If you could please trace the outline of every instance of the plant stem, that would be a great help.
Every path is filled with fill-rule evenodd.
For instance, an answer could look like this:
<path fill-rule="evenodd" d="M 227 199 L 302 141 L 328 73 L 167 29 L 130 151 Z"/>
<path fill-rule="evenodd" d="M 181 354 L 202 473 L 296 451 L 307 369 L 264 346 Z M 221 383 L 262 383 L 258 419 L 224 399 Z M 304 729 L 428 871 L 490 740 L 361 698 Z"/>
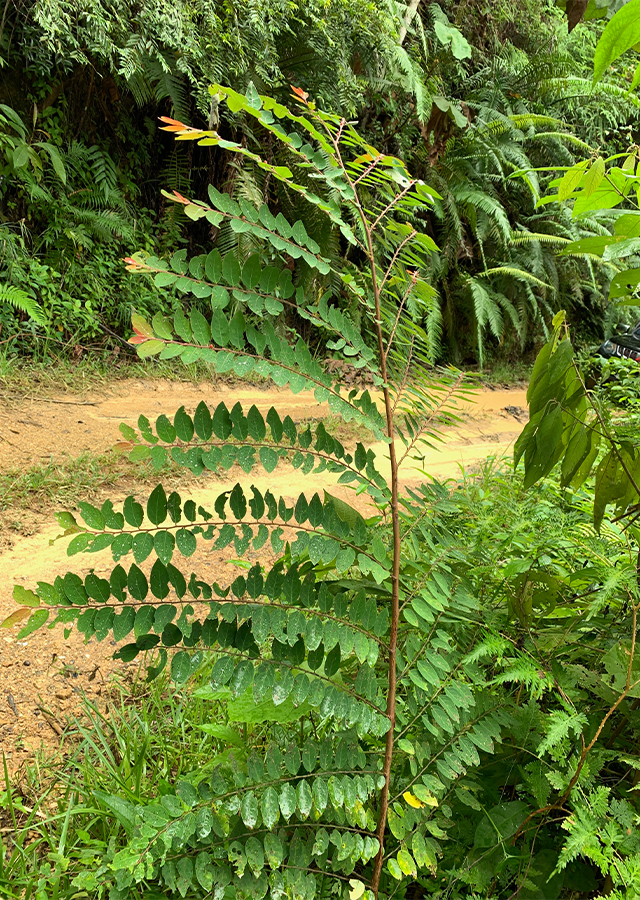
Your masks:
<path fill-rule="evenodd" d="M 378 279 L 373 241 L 373 233 L 382 218 L 406 193 L 409 187 L 403 189 L 376 219 L 374 223 L 369 222 L 356 188 L 342 159 L 339 144 L 342 131 L 346 123 L 343 118 L 337 133 L 331 140 L 344 175 L 354 192 L 354 202 L 363 227 L 367 258 L 371 273 L 375 312 L 375 325 L 380 366 L 380 375 L 383 381 L 383 394 L 386 423 L 386 434 L 389 439 L 391 494 L 390 500 L 393 542 L 391 614 L 388 661 L 387 715 L 390 723 L 386 738 L 383 768 L 382 772 L 385 782 L 381 792 L 378 822 L 376 833 L 379 844 L 371 885 L 374 895 L 377 900 L 384 857 L 384 836 L 388 812 L 391 769 L 393 755 L 396 712 L 396 657 L 399 616 L 399 584 L 401 541 L 399 519 L 398 482 L 398 462 L 395 448 L 393 414 L 394 407 L 389 389 L 387 365 L 381 314 L 381 290 Z"/>

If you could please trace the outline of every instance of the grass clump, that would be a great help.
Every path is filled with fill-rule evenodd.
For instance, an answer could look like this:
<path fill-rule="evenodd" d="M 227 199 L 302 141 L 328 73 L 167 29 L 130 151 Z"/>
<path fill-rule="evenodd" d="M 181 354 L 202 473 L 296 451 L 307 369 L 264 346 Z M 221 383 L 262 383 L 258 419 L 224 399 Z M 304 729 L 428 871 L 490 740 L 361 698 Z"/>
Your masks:
<path fill-rule="evenodd" d="M 157 800 L 170 791 L 170 783 L 203 770 L 221 748 L 221 742 L 201 728 L 222 716 L 218 707 L 197 697 L 197 688 L 208 681 L 211 666 L 205 663 L 197 670 L 188 685 L 177 691 L 166 674 L 147 684 L 142 678 L 140 669 L 130 677 L 115 679 L 105 708 L 83 697 L 81 711 L 63 736 L 65 754 L 47 759 L 41 757 L 12 785 L 4 762 L 4 786 L 0 793 L 0 898 L 6 900 L 69 900 L 73 897 L 102 898 L 102 890 L 98 885 L 110 860 L 124 841 L 130 824 L 129 814 L 135 804 Z"/>

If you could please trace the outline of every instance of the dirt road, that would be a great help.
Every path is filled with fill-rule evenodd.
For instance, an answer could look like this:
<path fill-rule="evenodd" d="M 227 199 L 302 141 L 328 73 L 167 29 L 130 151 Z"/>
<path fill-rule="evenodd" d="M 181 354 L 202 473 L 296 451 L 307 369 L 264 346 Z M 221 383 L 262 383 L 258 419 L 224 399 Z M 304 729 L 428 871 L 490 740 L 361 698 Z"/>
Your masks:
<path fill-rule="evenodd" d="M 329 411 L 309 394 L 294 395 L 277 389 L 241 388 L 183 383 L 135 380 L 120 383 L 110 395 L 84 397 L 52 396 L 45 400 L 0 400 L 0 471 L 28 467 L 44 460 L 89 451 L 99 453 L 109 450 L 120 438 L 118 426 L 122 421 L 135 425 L 141 413 L 153 421 L 162 411 L 170 415 L 182 405 L 191 413 L 202 399 L 213 407 L 222 400 L 230 407 L 238 400 L 247 408 L 254 403 L 263 413 L 274 404 L 282 416 L 289 414 L 297 422 L 325 417 Z M 41 746 L 56 747 L 68 716 L 77 708 L 81 691 L 93 699 L 105 696 L 114 665 L 110 658 L 115 648 L 110 642 L 85 644 L 81 635 L 73 634 L 65 641 L 61 628 L 42 630 L 24 640 L 17 640 L 17 628 L 0 631 L 0 748 L 5 751 L 12 772 Z M 445 429 L 439 449 L 429 449 L 419 461 L 408 460 L 401 475 L 405 484 L 418 483 L 428 476 L 444 479 L 460 477 L 462 467 L 471 470 L 487 457 L 508 454 L 526 419 L 525 390 L 485 390 L 459 405 L 460 422 L 455 428 Z M 99 576 L 109 572 L 113 565 L 109 552 L 67 558 L 65 541 L 49 542 L 61 532 L 50 514 L 43 514 L 39 532 L 27 537 L 14 537 L 12 548 L 0 554 L 0 621 L 15 608 L 11 592 L 15 583 L 34 588 L 38 580 L 50 581 L 69 570 L 86 573 L 91 566 Z M 240 481 L 291 499 L 304 491 L 321 490 L 326 487 L 353 502 L 353 494 L 335 485 L 335 477 L 323 473 L 318 482 L 282 464 L 270 476 L 231 471 L 220 476 L 205 472 L 190 494 L 206 507 L 228 486 Z M 222 581 L 231 570 L 227 554 L 204 549 L 186 563 L 207 580 Z M 374 447 L 384 473 L 385 444 Z M 117 489 L 109 492 L 111 499 L 124 499 Z M 138 494 L 142 498 L 150 488 L 144 484 Z"/>

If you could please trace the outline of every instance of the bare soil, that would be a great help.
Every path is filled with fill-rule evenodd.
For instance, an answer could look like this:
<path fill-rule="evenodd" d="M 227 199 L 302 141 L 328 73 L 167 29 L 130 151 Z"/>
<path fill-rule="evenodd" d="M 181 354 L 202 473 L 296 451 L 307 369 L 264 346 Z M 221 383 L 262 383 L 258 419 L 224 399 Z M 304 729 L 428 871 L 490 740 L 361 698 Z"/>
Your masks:
<path fill-rule="evenodd" d="M 45 460 L 109 451 L 121 438 L 117 427 L 122 421 L 135 425 L 141 413 L 153 421 L 161 412 L 171 415 L 182 405 L 191 413 L 202 399 L 213 407 L 223 400 L 229 407 L 239 400 L 247 408 L 253 403 L 264 413 L 273 405 L 296 421 L 326 417 L 328 409 L 307 393 L 295 395 L 274 388 L 219 386 L 161 381 L 131 380 L 119 383 L 109 394 L 80 397 L 61 394 L 31 400 L 0 397 L 0 472 L 27 468 Z M 128 667 L 113 662 L 114 642 L 84 642 L 83 636 L 74 632 L 65 640 L 61 626 L 43 629 L 23 640 L 17 638 L 19 627 L 0 630 L 0 745 L 12 774 L 32 760 L 39 749 L 52 750 L 59 746 L 71 716 L 78 710 L 82 692 L 99 704 L 104 703 L 112 677 Z M 404 484 L 420 483 L 430 476 L 440 479 L 459 478 L 463 469 L 473 472 L 485 458 L 508 454 L 527 417 L 524 389 L 482 390 L 473 401 L 460 402 L 460 424 L 443 432 L 440 446 L 417 461 L 408 460 L 403 472 Z M 69 570 L 85 574 L 90 567 L 100 576 L 111 571 L 113 564 L 109 551 L 67 558 L 65 540 L 53 541 L 60 532 L 49 509 L 29 510 L 32 535 L 12 535 L 9 548 L 0 550 L 0 622 L 16 607 L 11 595 L 15 583 L 33 589 L 39 580 L 50 581 Z M 237 481 L 293 499 L 301 492 L 326 489 L 354 503 L 353 493 L 337 485 L 332 475 L 305 476 L 282 465 L 271 474 L 246 475 L 238 469 L 220 476 L 208 472 L 189 486 L 191 497 L 212 508 L 214 497 Z M 186 569 L 196 571 L 202 580 L 230 581 L 236 571 L 229 560 L 234 550 L 219 552 L 205 547 L 184 563 Z M 126 484 L 109 492 L 111 500 L 122 500 L 131 487 Z M 385 444 L 375 447 L 384 473 Z M 142 499 L 149 490 L 148 483 L 136 491 Z"/>

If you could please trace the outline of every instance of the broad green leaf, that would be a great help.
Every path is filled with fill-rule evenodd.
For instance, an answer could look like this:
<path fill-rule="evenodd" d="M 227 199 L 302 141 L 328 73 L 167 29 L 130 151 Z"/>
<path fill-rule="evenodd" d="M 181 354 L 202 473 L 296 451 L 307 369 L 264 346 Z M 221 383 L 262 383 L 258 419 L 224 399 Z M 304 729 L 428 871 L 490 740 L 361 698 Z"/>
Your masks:
<path fill-rule="evenodd" d="M 45 150 L 48 155 L 54 170 L 57 176 L 63 184 L 66 184 L 66 170 L 64 164 L 57 148 L 48 142 L 43 142 L 41 141 L 36 143 L 36 146 Z"/>
<path fill-rule="evenodd" d="M 175 539 L 173 533 L 169 531 L 160 531 L 155 534 L 153 542 L 155 551 L 159 559 L 166 565 L 171 562 L 175 545 Z"/>
<path fill-rule="evenodd" d="M 583 177 L 587 164 L 586 160 L 567 170 L 561 180 L 558 190 L 558 199 L 562 201 L 566 200 L 569 196 L 576 189 Z"/>
<path fill-rule="evenodd" d="M 173 333 L 168 319 L 159 312 L 157 312 L 152 319 L 152 326 L 155 333 L 158 337 L 167 340 L 173 340 Z"/>
<path fill-rule="evenodd" d="M 302 819 L 307 819 L 311 811 L 312 805 L 312 793 L 307 779 L 303 779 L 298 783 L 297 794 L 297 800 L 298 812 Z"/>
<path fill-rule="evenodd" d="M 631 0 L 626 5 L 622 6 L 608 23 L 599 39 L 594 56 L 594 81 L 600 80 L 607 70 L 617 58 L 640 42 L 640 0 Z"/>
<path fill-rule="evenodd" d="M 584 177 L 584 194 L 589 198 L 600 185 L 605 175 L 605 165 L 603 157 L 597 157 L 594 161 Z"/>
<path fill-rule="evenodd" d="M 79 501 L 78 506 L 83 519 L 90 528 L 101 532 L 105 527 L 104 517 L 100 511 L 92 505 L 82 501 Z"/>
<path fill-rule="evenodd" d="M 188 653 L 184 651 L 180 651 L 172 658 L 171 669 L 171 679 L 177 684 L 182 684 L 187 681 L 191 673 L 191 660 Z"/>
<path fill-rule="evenodd" d="M 127 524 L 135 528 L 139 528 L 142 524 L 144 517 L 144 512 L 142 506 L 136 502 L 133 496 L 130 496 L 125 499 L 123 506 L 123 513 Z"/>
<path fill-rule="evenodd" d="M 114 641 L 119 642 L 131 632 L 134 626 L 135 616 L 135 611 L 133 607 L 125 607 L 122 612 L 114 616 L 112 628 Z"/>
<path fill-rule="evenodd" d="M 271 869 L 278 869 L 282 864 L 284 857 L 284 853 L 281 842 L 275 834 L 267 833 L 264 838 L 264 848 L 267 861 Z M 277 808 L 277 794 L 273 791 L 276 803 L 276 817 L 274 824 L 276 823 L 279 816 L 279 811 Z M 271 828 L 274 826 L 269 826 L 263 816 L 263 820 L 267 828 Z"/>
<path fill-rule="evenodd" d="M 141 316 L 133 312 L 131 319 L 133 329 L 136 333 L 149 339 L 153 339 L 154 335 L 152 326 Z"/>
<path fill-rule="evenodd" d="M 135 806 L 125 798 L 115 795 L 108 794 L 101 790 L 93 789 L 91 793 L 95 799 L 109 810 L 123 827 L 126 833 L 130 834 L 133 829 L 135 821 Z"/>
<path fill-rule="evenodd" d="M 127 587 L 133 599 L 140 602 L 144 601 L 148 592 L 148 586 L 147 579 L 137 565 L 133 564 L 130 569 L 127 578 Z"/>
<path fill-rule="evenodd" d="M 196 344 L 204 347 L 208 347 L 211 337 L 211 333 L 209 324 L 203 315 L 196 309 L 192 309 L 190 316 L 190 323 L 193 335 L 193 339 Z"/>
<path fill-rule="evenodd" d="M 248 791 L 244 796 L 241 805 L 241 816 L 244 823 L 248 828 L 253 829 L 258 821 L 259 808 L 257 799 L 253 791 Z"/>
<path fill-rule="evenodd" d="M 148 340 L 143 343 L 138 345 L 137 350 L 138 357 L 145 358 L 159 354 L 164 349 L 165 345 L 163 341 L 157 340 Z"/>
<path fill-rule="evenodd" d="M 277 466 L 279 458 L 277 451 L 269 447 L 261 447 L 259 450 L 259 456 L 262 464 L 267 473 L 271 473 Z"/>
<path fill-rule="evenodd" d="M 197 547 L 197 540 L 194 534 L 189 530 L 181 528 L 176 533 L 176 542 L 179 552 L 184 556 L 190 557 L 195 551 Z"/>
<path fill-rule="evenodd" d="M 278 795 L 276 791 L 273 787 L 268 787 L 263 794 L 261 804 L 261 812 L 263 821 L 266 828 L 270 830 L 276 825 L 279 819 L 280 812 Z"/>
<path fill-rule="evenodd" d="M 617 273 L 612 279 L 609 288 L 609 300 L 613 300 L 622 297 L 633 297 L 637 290 L 640 283 L 640 269 L 631 269 Z M 635 297 L 633 302 L 636 302 Z"/>
<path fill-rule="evenodd" d="M 207 441 L 211 438 L 213 432 L 212 419 L 208 406 L 202 400 L 197 407 L 193 419 L 193 423 L 196 433 L 200 440 Z"/>
<path fill-rule="evenodd" d="M 397 862 L 404 875 L 416 877 L 417 875 L 417 870 L 415 862 L 413 858 L 407 849 L 403 848 L 397 853 Z"/>
<path fill-rule="evenodd" d="M 33 608 L 40 606 L 40 597 L 30 590 L 28 590 L 19 585 L 15 585 L 13 589 L 13 598 L 15 602 L 22 606 Z"/>
<path fill-rule="evenodd" d="M 295 790 L 291 784 L 287 782 L 280 790 L 279 801 L 280 810 L 284 818 L 288 821 L 294 813 L 296 809 L 297 796 Z"/>
<path fill-rule="evenodd" d="M 390 858 L 387 862 L 387 867 L 390 873 L 396 880 L 401 881 L 403 878 L 403 872 L 395 858 Z"/>
<path fill-rule="evenodd" d="M 48 609 L 38 609 L 32 613 L 26 625 L 19 632 L 17 636 L 20 641 L 43 626 L 48 620 L 50 613 Z M 18 613 L 22 615 L 24 610 L 20 609 Z M 7 620 L 2 624 L 5 625 Z"/>
<path fill-rule="evenodd" d="M 214 883 L 214 877 L 216 873 L 216 869 L 208 852 L 203 850 L 199 852 L 195 859 L 194 868 L 194 873 L 200 887 L 207 893 L 211 893 Z"/>
<path fill-rule="evenodd" d="M 153 550 L 154 546 L 154 540 L 151 534 L 147 532 L 140 532 L 133 537 L 132 544 L 133 553 L 136 563 L 140 563 L 147 559 Z"/>
<path fill-rule="evenodd" d="M 149 497 L 147 504 L 147 516 L 153 525 L 159 525 L 164 522 L 167 516 L 167 498 L 163 486 L 159 484 L 152 492 Z"/>

